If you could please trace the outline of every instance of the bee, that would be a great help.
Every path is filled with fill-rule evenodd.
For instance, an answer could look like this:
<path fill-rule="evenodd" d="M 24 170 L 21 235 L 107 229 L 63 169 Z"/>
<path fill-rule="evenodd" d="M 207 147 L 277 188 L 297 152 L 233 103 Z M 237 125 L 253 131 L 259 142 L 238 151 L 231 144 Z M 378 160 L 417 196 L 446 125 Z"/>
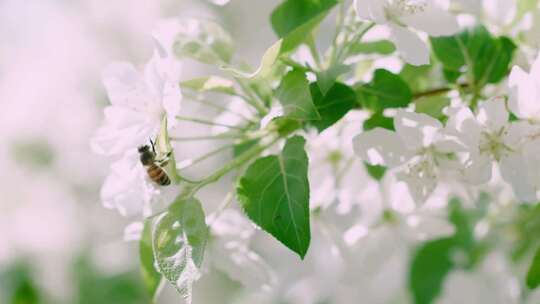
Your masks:
<path fill-rule="evenodd" d="M 154 143 L 151 141 L 151 150 L 149 145 L 139 146 L 138 151 L 140 156 L 140 160 L 143 165 L 146 169 L 149 178 L 157 184 L 161 186 L 165 186 L 170 185 L 171 181 L 165 170 L 162 168 L 168 163 L 168 159 L 171 153 L 170 151 L 163 159 L 156 160 L 156 155 Z"/>

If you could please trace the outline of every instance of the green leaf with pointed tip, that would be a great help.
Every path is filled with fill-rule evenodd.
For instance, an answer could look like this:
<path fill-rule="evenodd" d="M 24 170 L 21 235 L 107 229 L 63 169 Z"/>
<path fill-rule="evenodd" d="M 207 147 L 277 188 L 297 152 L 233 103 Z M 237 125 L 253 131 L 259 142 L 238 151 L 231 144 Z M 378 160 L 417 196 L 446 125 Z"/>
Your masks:
<path fill-rule="evenodd" d="M 393 118 L 388 117 L 384 116 L 381 112 L 376 112 L 368 119 L 364 121 L 363 127 L 364 131 L 368 131 L 374 129 L 378 127 L 390 130 L 395 130 L 394 126 L 394 122 Z"/>
<path fill-rule="evenodd" d="M 273 28 L 277 35 L 281 38 L 285 37 L 294 30 L 320 14 L 329 10 L 338 3 L 336 0 L 288 0 L 285 1 L 275 8 L 271 15 L 271 23 Z"/>
<path fill-rule="evenodd" d="M 528 288 L 533 289 L 537 288 L 540 284 L 540 247 L 536 252 L 530 266 L 527 274 L 526 281 Z"/>
<path fill-rule="evenodd" d="M 229 72 L 237 77 L 245 78 L 266 77 L 270 74 L 275 63 L 279 57 L 295 50 L 299 46 L 310 38 L 313 31 L 329 13 L 329 9 L 322 11 L 315 15 L 305 22 L 291 29 L 288 30 L 287 34 L 268 48 L 263 55 L 258 68 L 253 72 L 247 72 L 244 70 L 238 69 L 231 66 L 223 66 L 222 69 Z"/>
<path fill-rule="evenodd" d="M 323 96 L 327 94 L 327 93 L 337 81 L 338 77 L 350 71 L 351 67 L 346 65 L 340 64 L 336 64 L 325 70 L 316 73 L 317 77 L 317 83 Z"/>
<path fill-rule="evenodd" d="M 308 178 L 308 158 L 304 148 L 306 140 L 298 135 L 287 140 L 282 152 L 278 155 L 273 155 L 261 158 L 251 164 L 237 186 L 237 195 L 244 211 L 253 222 L 272 235 L 290 249 L 295 252 L 303 259 L 308 249 L 310 241 L 309 196 L 310 192 Z"/>
<path fill-rule="evenodd" d="M 409 285 L 413 293 L 414 303 L 419 304 L 430 304 L 439 295 L 445 279 L 454 267 L 452 260 L 451 253 L 455 246 L 455 241 L 451 238 L 444 238 L 426 242 L 416 250 L 410 266 L 409 281 Z"/>
<path fill-rule="evenodd" d="M 414 252 L 409 266 L 408 285 L 411 291 L 415 304 L 427 304 L 434 303 L 437 298 L 440 294 L 447 276 L 455 269 L 470 269 L 478 263 L 485 252 L 485 245 L 474 237 L 474 228 L 476 224 L 485 214 L 486 207 L 488 202 L 485 196 L 481 195 L 476 204 L 479 208 L 469 210 L 462 207 L 460 200 L 454 198 L 449 202 L 448 211 L 449 209 L 448 219 L 454 226 L 454 233 L 452 236 L 428 241 L 420 245 Z M 457 255 L 461 259 L 455 259 Z"/>
<path fill-rule="evenodd" d="M 435 37 L 430 38 L 433 50 L 437 58 L 442 62 L 445 71 L 445 75 L 449 81 L 454 81 L 462 74 L 467 73 L 473 77 L 474 84 L 480 87 L 489 83 L 498 83 L 507 75 L 513 56 L 516 46 L 509 38 L 503 37 L 493 37 L 484 26 L 478 26 L 466 30 L 453 36 Z"/>
<path fill-rule="evenodd" d="M 217 92 L 232 95 L 236 94 L 233 82 L 227 79 L 217 76 L 209 76 L 205 77 L 197 78 L 181 82 L 180 86 L 185 89 L 190 89 L 199 92 Z"/>
<path fill-rule="evenodd" d="M 353 89 L 346 85 L 341 83 L 334 83 L 334 84 L 325 95 L 321 91 L 318 83 L 312 83 L 310 86 L 311 95 L 317 111 L 320 116 L 319 120 L 310 121 L 309 124 L 314 126 L 320 132 L 331 126 L 347 114 L 356 104 L 356 95 Z"/>
<path fill-rule="evenodd" d="M 321 118 L 313 102 L 307 78 L 305 73 L 299 70 L 294 69 L 284 76 L 276 92 L 276 96 L 283 107 L 285 115 L 290 118 L 304 121 L 309 120 L 318 120 Z"/>
<path fill-rule="evenodd" d="M 185 299 L 189 303 L 191 303 L 193 282 L 199 278 L 200 274 L 200 269 L 203 260 L 205 247 L 208 240 L 209 231 L 205 221 L 205 214 L 199 201 L 192 197 L 187 198 L 179 195 L 167 210 L 153 220 L 152 241 L 152 246 L 158 269 L 165 279 L 170 282 Z"/>
<path fill-rule="evenodd" d="M 412 93 L 406 82 L 398 75 L 383 69 L 379 69 L 375 71 L 373 79 L 370 83 L 361 85 L 356 87 L 358 99 L 363 108 L 369 109 L 375 112 L 380 112 L 388 108 L 393 108 L 406 107 L 412 100 Z"/>
<path fill-rule="evenodd" d="M 139 244 L 139 257 L 140 259 L 143 282 L 151 298 L 155 299 L 162 277 L 162 276 L 155 268 L 155 263 L 154 256 L 152 248 L 152 224 L 150 220 L 146 220 L 144 223 L 144 227 Z"/>

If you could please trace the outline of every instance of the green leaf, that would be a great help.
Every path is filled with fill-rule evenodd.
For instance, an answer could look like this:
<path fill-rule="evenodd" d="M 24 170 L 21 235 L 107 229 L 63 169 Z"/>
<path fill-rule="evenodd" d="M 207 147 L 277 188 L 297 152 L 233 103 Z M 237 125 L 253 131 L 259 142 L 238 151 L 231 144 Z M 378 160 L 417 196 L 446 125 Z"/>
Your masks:
<path fill-rule="evenodd" d="M 284 76 L 276 92 L 276 96 L 283 107 L 285 115 L 290 118 L 304 121 L 309 120 L 317 120 L 321 118 L 313 102 L 307 78 L 305 73 L 299 70 L 293 70 Z"/>
<path fill-rule="evenodd" d="M 406 107 L 412 100 L 412 93 L 406 82 L 399 76 L 389 71 L 382 69 L 375 70 L 374 79 L 369 83 L 355 87 L 360 104 L 365 108 L 376 112 L 380 112 L 385 109 L 392 108 Z"/>
<path fill-rule="evenodd" d="M 144 223 L 144 227 L 139 244 L 139 255 L 141 266 L 142 278 L 148 293 L 151 298 L 155 299 L 162 277 L 160 273 L 155 269 L 155 265 L 154 254 L 152 248 L 152 224 L 150 220 L 146 220 Z"/>
<path fill-rule="evenodd" d="M 78 257 L 72 266 L 73 272 L 73 285 L 76 290 L 74 292 L 75 298 L 68 303 L 79 304 L 115 304 L 119 303 L 126 304 L 148 304 L 150 301 L 140 281 L 140 276 L 137 272 L 104 273 L 93 264 L 91 256 L 83 255 Z"/>
<path fill-rule="evenodd" d="M 317 111 L 320 116 L 320 120 L 310 121 L 309 124 L 315 126 L 318 130 L 320 132 L 331 126 L 338 121 L 350 111 L 356 104 L 356 95 L 353 89 L 346 85 L 341 83 L 335 83 L 325 95 L 321 92 L 319 83 L 312 83 L 310 86 L 311 95 Z"/>
<path fill-rule="evenodd" d="M 451 254 L 455 244 L 453 238 L 444 238 L 426 242 L 416 250 L 410 266 L 409 281 L 409 286 L 413 293 L 414 303 L 419 304 L 427 304 L 432 303 L 439 295 L 446 277 L 454 267 L 451 257 Z"/>
<path fill-rule="evenodd" d="M 488 203 L 484 196 L 480 195 L 480 199 L 476 204 L 477 208 L 473 210 L 464 209 L 458 199 L 452 199 L 449 203 L 448 207 L 449 211 L 448 219 L 454 226 L 455 231 L 452 236 L 428 241 L 419 246 L 413 254 L 409 267 L 408 284 L 413 296 L 414 303 L 419 304 L 426 304 L 433 303 L 440 294 L 446 278 L 451 271 L 455 269 L 469 269 L 478 263 L 484 252 L 484 244 L 476 240 L 474 236 L 474 228 L 478 220 L 483 217 Z M 454 259 L 457 255 L 460 259 Z"/>
<path fill-rule="evenodd" d="M 235 95 L 235 90 L 233 82 L 227 79 L 217 76 L 209 76 L 205 77 L 197 78 L 181 82 L 180 85 L 182 88 L 189 89 L 199 92 L 215 92 L 227 94 L 231 95 Z"/>
<path fill-rule="evenodd" d="M 203 260 L 205 247 L 208 239 L 209 232 L 205 220 L 204 212 L 199 201 L 193 197 L 187 198 L 181 195 L 173 203 L 166 212 L 154 219 L 153 223 L 152 240 L 152 244 L 154 255 L 159 271 L 177 290 L 186 300 L 190 304 L 192 296 L 192 285 L 194 281 L 198 279 L 200 275 L 199 271 Z"/>
<path fill-rule="evenodd" d="M 237 195 L 244 211 L 253 222 L 272 235 L 290 249 L 295 252 L 303 259 L 308 249 L 310 241 L 309 196 L 310 192 L 308 178 L 308 159 L 304 148 L 306 140 L 298 135 L 287 140 L 282 152 L 278 155 L 273 155 L 261 158 L 251 164 L 237 186 Z"/>
<path fill-rule="evenodd" d="M 268 48 L 263 55 L 258 68 L 252 73 L 229 66 L 223 66 L 222 69 L 229 72 L 237 77 L 245 78 L 266 77 L 271 73 L 276 61 L 279 57 L 295 50 L 300 45 L 309 39 L 310 39 L 312 31 L 319 25 L 329 12 L 330 6 L 328 9 L 321 11 L 316 15 L 312 16 L 309 20 L 297 26 L 293 29 L 287 28 L 287 34 Z"/>
<path fill-rule="evenodd" d="M 388 117 L 384 116 L 382 112 L 376 112 L 368 119 L 364 121 L 363 127 L 364 131 L 368 131 L 374 129 L 378 127 L 394 131 L 394 122 L 393 118 Z"/>
<path fill-rule="evenodd" d="M 349 51 L 351 55 L 364 54 L 375 54 L 388 55 L 394 53 L 396 49 L 394 45 L 391 41 L 385 40 L 378 40 L 380 41 L 363 42 L 355 43 L 350 46 L 350 51 Z"/>
<path fill-rule="evenodd" d="M 374 179 L 378 181 L 380 181 L 384 176 L 387 170 L 387 167 L 378 165 L 370 165 L 369 163 L 365 162 L 364 161 L 364 165 L 369 175 Z"/>
<path fill-rule="evenodd" d="M 418 113 L 423 113 L 435 118 L 440 119 L 444 118 L 443 109 L 450 104 L 450 98 L 440 95 L 438 96 L 423 97 L 415 100 L 415 111 Z"/>
<path fill-rule="evenodd" d="M 466 30 L 453 36 L 435 37 L 430 38 L 433 50 L 438 59 L 442 62 L 445 70 L 445 74 L 450 81 L 455 81 L 458 75 L 466 73 L 474 79 L 468 79 L 473 81 L 475 85 L 481 87 L 488 83 L 498 83 L 507 75 L 513 56 L 516 46 L 509 38 L 503 37 L 494 38 L 483 26 L 477 26 Z"/>
<path fill-rule="evenodd" d="M 34 279 L 32 277 L 32 273 L 29 265 L 25 263 L 16 262 L 3 269 L 0 275 L 0 302 L 8 304 L 36 304 L 43 303 L 42 295 L 37 286 Z"/>
<path fill-rule="evenodd" d="M 233 147 L 233 155 L 235 158 L 239 156 L 253 147 L 259 143 L 259 140 L 257 139 L 251 139 L 253 140 L 248 140 L 244 142 L 237 144 L 236 143 Z"/>
<path fill-rule="evenodd" d="M 434 87 L 441 86 L 445 84 L 443 81 L 439 81 L 434 77 L 433 73 L 434 69 L 433 65 L 426 65 L 416 66 L 408 64 L 405 64 L 401 70 L 399 76 L 406 81 L 410 88 L 414 92 L 419 92 L 426 91 Z"/>
<path fill-rule="evenodd" d="M 338 77 L 350 71 L 350 66 L 345 65 L 341 64 L 336 64 L 325 70 L 316 73 L 317 79 L 317 83 L 322 94 L 322 95 L 326 95 L 329 90 L 330 90 L 337 80 Z"/>
<path fill-rule="evenodd" d="M 532 262 L 530 266 L 527 274 L 526 281 L 528 288 L 533 289 L 537 288 L 540 284 L 540 247 L 535 254 Z"/>
<path fill-rule="evenodd" d="M 285 37 L 300 26 L 310 21 L 310 20 L 327 11 L 337 4 L 337 0 L 288 0 L 285 1 L 275 8 L 270 17 L 272 26 L 277 35 L 281 38 Z"/>

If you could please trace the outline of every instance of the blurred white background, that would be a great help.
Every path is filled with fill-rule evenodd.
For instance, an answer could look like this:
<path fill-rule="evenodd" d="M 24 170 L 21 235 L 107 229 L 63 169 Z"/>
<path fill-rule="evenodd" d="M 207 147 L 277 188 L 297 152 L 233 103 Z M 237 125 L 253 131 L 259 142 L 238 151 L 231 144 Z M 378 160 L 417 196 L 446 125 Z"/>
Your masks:
<path fill-rule="evenodd" d="M 108 169 L 106 160 L 91 153 L 89 140 L 102 119 L 102 108 L 107 102 L 100 78 L 101 71 L 107 63 L 120 60 L 143 64 L 151 54 L 152 43 L 150 33 L 160 19 L 179 16 L 202 17 L 216 20 L 232 33 L 238 47 L 238 56 L 250 63 L 257 62 L 261 53 L 274 39 L 267 17 L 278 1 L 236 0 L 224 7 L 216 6 L 206 1 L 168 0 L 155 1 L 99 0 L 1 0 L 0 5 L 0 103 L 0 140 L 0 272 L 10 274 L 2 276 L 0 292 L 12 292 L 9 285 L 13 278 L 28 272 L 44 303 L 147 303 L 146 299 L 128 300 L 141 293 L 139 282 L 137 244 L 123 242 L 123 230 L 128 221 L 113 210 L 104 209 L 99 200 L 99 189 Z M 220 288 L 234 290 L 240 286 L 218 274 L 207 276 L 198 286 L 203 292 L 197 295 L 198 303 L 217 303 L 213 296 Z M 187 78 L 205 73 L 205 68 L 188 62 L 184 66 L 183 77 Z M 120 295 L 101 291 L 104 296 L 86 297 L 80 293 L 96 293 L 95 288 L 120 285 Z M 173 292 L 161 298 L 161 303 L 178 303 L 179 299 Z M 91 271 L 84 271 L 85 267 L 96 268 Z M 87 273 L 96 272 L 95 279 Z M 205 284 L 214 285 L 205 289 Z"/>

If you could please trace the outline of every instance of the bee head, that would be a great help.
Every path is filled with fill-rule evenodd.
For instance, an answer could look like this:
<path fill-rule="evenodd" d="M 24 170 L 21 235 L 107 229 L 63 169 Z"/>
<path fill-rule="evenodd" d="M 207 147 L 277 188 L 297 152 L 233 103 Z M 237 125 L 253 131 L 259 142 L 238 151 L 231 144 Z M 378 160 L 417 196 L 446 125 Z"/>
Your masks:
<path fill-rule="evenodd" d="M 148 145 L 144 145 L 139 147 L 138 148 L 138 152 L 141 153 L 141 154 L 146 152 L 149 151 L 150 147 Z"/>
<path fill-rule="evenodd" d="M 154 162 L 155 158 L 155 156 L 154 152 L 151 151 L 149 146 L 147 145 L 146 145 L 138 148 L 138 152 L 140 153 L 140 160 L 142 164 L 146 166 L 150 165 Z"/>

